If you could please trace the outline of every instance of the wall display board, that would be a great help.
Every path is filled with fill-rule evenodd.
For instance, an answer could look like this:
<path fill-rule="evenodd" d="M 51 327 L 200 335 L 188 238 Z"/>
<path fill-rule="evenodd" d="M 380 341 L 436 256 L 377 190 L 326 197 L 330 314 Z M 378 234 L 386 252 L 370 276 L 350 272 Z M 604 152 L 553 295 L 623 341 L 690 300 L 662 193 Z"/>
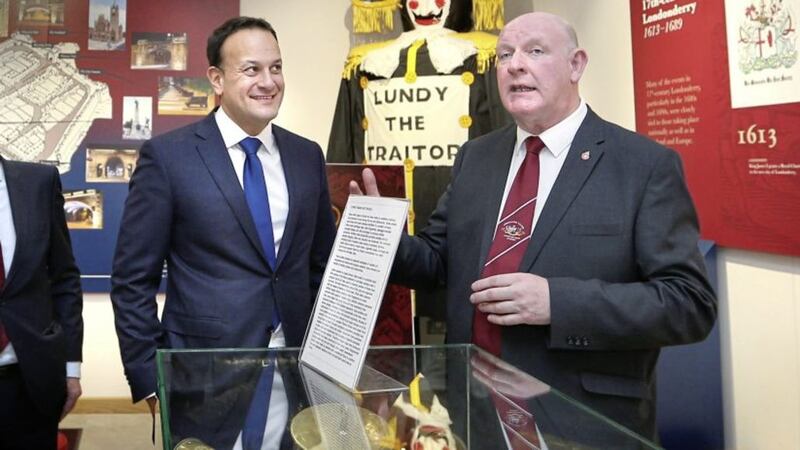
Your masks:
<path fill-rule="evenodd" d="M 636 121 L 638 131 L 681 153 L 689 186 L 698 209 L 703 237 L 724 246 L 800 256 L 800 235 L 796 232 L 800 214 L 800 117 L 800 62 L 798 58 L 798 19 L 800 0 L 636 0 L 631 2 L 631 13 Z"/>
<path fill-rule="evenodd" d="M 116 236 L 131 174 L 135 167 L 138 151 L 144 140 L 197 120 L 215 107 L 215 98 L 205 75 L 207 64 L 205 51 L 208 34 L 227 18 L 238 15 L 239 0 L 172 0 L 168 2 L 152 0 L 0 0 L 0 126 L 0 154 L 9 159 L 49 163 L 57 166 L 61 174 L 66 199 L 65 208 L 73 241 L 74 251 L 86 291 L 108 291 Z"/>

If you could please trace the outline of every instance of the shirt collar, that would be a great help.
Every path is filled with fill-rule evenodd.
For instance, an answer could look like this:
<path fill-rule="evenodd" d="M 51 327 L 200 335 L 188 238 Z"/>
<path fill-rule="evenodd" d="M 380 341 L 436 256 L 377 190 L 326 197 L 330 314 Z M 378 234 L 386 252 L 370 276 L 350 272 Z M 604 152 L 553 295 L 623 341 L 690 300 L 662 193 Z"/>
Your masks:
<path fill-rule="evenodd" d="M 215 113 L 215 119 L 223 139 L 226 148 L 229 149 L 239 144 L 245 138 L 250 136 L 236 124 L 225 112 L 221 106 Z M 274 150 L 274 137 L 272 133 L 272 123 L 270 122 L 264 127 L 258 135 L 254 136 L 260 140 L 266 149 L 268 153 Z"/>
<path fill-rule="evenodd" d="M 588 107 L 582 98 L 577 108 L 568 116 L 560 122 L 543 132 L 539 136 L 544 143 L 546 148 L 553 156 L 557 158 L 564 152 L 568 150 L 576 134 L 588 111 Z M 533 135 L 517 126 L 517 149 L 521 148 L 525 140 L 528 137 Z"/>

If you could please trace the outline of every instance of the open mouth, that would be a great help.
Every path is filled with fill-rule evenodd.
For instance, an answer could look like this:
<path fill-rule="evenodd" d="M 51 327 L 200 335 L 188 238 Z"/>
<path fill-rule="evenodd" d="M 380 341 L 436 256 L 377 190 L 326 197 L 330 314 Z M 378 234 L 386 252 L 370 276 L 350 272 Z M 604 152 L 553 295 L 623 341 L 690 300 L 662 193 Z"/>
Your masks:
<path fill-rule="evenodd" d="M 537 89 L 536 88 L 528 86 L 523 86 L 515 85 L 511 87 L 511 92 L 517 93 L 530 92 L 534 91 Z"/>
<path fill-rule="evenodd" d="M 269 101 L 275 98 L 275 95 L 251 95 L 250 97 L 255 100 L 260 101 Z"/>
<path fill-rule="evenodd" d="M 418 15 L 412 12 L 414 19 L 415 23 L 420 25 L 427 26 L 438 24 L 441 20 L 443 12 L 441 9 L 437 14 L 432 13 L 427 15 Z"/>

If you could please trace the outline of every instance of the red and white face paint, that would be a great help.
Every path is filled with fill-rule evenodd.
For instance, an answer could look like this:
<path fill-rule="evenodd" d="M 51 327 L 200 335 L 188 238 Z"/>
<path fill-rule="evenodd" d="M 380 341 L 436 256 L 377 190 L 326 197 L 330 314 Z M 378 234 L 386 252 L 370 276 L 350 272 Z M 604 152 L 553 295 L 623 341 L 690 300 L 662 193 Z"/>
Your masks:
<path fill-rule="evenodd" d="M 415 29 L 436 29 L 443 28 L 450 11 L 451 4 L 451 0 L 408 0 L 406 4 L 406 12 L 410 18 L 413 24 Z"/>

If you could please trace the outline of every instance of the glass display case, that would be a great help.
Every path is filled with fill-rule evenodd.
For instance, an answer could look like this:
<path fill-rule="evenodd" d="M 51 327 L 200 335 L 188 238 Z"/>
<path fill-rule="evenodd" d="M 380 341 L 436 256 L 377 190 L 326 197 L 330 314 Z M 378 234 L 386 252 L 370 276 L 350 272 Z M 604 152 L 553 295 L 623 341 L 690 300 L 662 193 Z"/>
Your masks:
<path fill-rule="evenodd" d="M 254 440 L 269 440 L 269 448 L 340 449 L 524 449 L 659 448 L 652 443 L 551 388 L 538 380 L 474 346 L 466 345 L 374 347 L 368 350 L 366 365 L 402 383 L 404 388 L 365 393 L 351 393 L 311 368 L 298 363 L 299 348 L 265 349 L 159 350 L 157 357 L 164 449 L 210 449 L 249 448 Z"/>

